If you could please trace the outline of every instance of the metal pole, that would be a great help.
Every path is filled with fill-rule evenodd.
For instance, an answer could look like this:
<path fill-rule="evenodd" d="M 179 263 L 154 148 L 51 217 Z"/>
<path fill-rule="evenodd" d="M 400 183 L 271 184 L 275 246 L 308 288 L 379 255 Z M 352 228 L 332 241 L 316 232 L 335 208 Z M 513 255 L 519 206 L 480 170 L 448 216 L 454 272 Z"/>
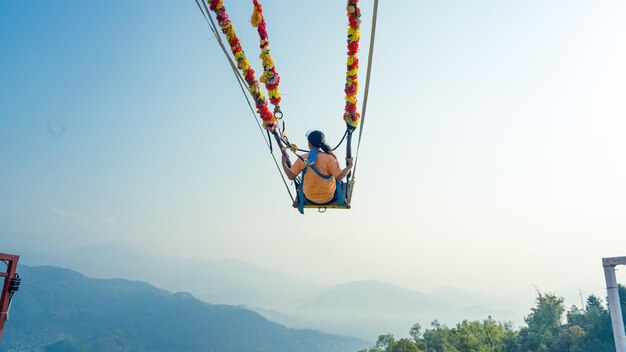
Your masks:
<path fill-rule="evenodd" d="M 616 352 L 626 352 L 626 339 L 619 295 L 615 271 L 615 265 L 605 265 L 604 268 L 608 297 L 608 302 L 612 324 L 614 339 L 616 348 Z"/>
<path fill-rule="evenodd" d="M 2 337 L 3 327 L 8 315 L 8 311 L 11 298 L 10 291 L 11 281 L 15 278 L 16 266 L 20 256 L 0 253 L 0 260 L 6 261 L 7 265 L 6 271 L 0 271 L 0 279 L 4 277 L 4 282 L 1 288 L 0 295 L 0 340 Z"/>

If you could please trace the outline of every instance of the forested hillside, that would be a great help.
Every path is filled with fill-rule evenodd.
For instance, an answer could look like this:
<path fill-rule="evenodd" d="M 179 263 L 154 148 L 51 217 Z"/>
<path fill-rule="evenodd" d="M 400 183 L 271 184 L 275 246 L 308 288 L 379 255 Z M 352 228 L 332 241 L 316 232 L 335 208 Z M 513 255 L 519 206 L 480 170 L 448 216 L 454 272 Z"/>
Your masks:
<path fill-rule="evenodd" d="M 576 307 L 566 308 L 563 303 L 563 299 L 553 294 L 538 292 L 535 305 L 525 319 L 526 325 L 518 329 L 513 328 L 511 324 L 498 322 L 490 317 L 480 321 L 462 321 L 451 328 L 436 321 L 432 322 L 430 328 L 424 329 L 417 323 L 409 331 L 411 338 L 403 338 L 397 339 L 391 334 L 380 335 L 374 347 L 362 350 L 358 352 L 530 352 L 611 352 L 615 351 L 610 316 L 607 308 L 597 296 L 589 296 L 584 307 Z M 626 311 L 626 287 L 619 285 L 622 311 Z"/>

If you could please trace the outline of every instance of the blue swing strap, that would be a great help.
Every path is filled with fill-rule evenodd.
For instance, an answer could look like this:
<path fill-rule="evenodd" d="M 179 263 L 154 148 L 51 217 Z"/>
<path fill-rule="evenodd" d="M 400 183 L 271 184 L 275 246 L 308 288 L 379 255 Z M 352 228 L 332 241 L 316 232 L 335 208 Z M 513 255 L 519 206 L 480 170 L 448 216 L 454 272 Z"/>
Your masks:
<path fill-rule="evenodd" d="M 306 165 L 302 172 L 301 182 L 298 191 L 299 201 L 299 205 L 298 209 L 301 214 L 304 214 L 304 210 L 305 196 L 303 191 L 304 185 L 304 177 L 306 172 L 309 167 L 320 177 L 327 180 L 332 178 L 332 175 L 325 175 L 320 172 L 314 165 L 315 162 L 319 153 L 319 150 L 311 150 L 308 157 L 306 161 Z M 336 194 L 335 198 L 337 199 L 338 205 L 342 206 L 344 205 L 344 201 L 341 181 L 337 180 L 336 183 Z"/>

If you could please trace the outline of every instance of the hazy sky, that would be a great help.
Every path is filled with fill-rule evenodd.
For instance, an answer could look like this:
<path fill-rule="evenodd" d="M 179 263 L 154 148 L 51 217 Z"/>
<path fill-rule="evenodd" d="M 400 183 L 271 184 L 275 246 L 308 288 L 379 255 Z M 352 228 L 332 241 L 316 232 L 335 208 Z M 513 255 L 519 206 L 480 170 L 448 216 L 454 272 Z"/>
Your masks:
<path fill-rule="evenodd" d="M 193 1 L 0 1 L 0 252 L 68 252 L 85 245 L 108 243 L 122 244 L 160 255 L 214 259 L 237 258 L 326 284 L 359 279 L 379 279 L 422 291 L 444 285 L 482 291 L 531 290 L 533 285 L 546 290 L 583 283 L 603 285 L 601 256 L 626 255 L 626 98 L 626 3 L 620 0 L 440 1 L 381 1 L 371 92 L 352 210 L 300 215 L 293 209 L 270 156 L 225 59 Z M 333 144 L 344 130 L 342 119 L 346 23 L 344 1 L 305 1 L 264 0 L 272 52 L 282 79 L 283 107 L 291 139 L 302 145 L 307 129 L 323 129 Z M 260 72 L 256 33 L 247 21 L 253 9 L 249 1 L 224 1 L 254 67 Z M 362 0 L 364 47 L 369 39 L 371 1 Z"/>

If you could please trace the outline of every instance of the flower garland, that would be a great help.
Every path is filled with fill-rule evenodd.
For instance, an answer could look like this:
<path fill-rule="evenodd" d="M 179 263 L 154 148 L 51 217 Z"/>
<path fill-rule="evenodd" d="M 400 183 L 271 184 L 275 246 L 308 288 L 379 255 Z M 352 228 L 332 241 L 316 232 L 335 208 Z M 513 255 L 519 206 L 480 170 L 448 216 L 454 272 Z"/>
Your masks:
<path fill-rule="evenodd" d="M 348 0 L 347 9 L 349 24 L 347 34 L 348 42 L 347 46 L 348 50 L 347 65 L 346 82 L 344 91 L 346 95 L 345 97 L 346 103 L 345 108 L 344 121 L 354 129 L 358 124 L 361 115 L 357 112 L 357 100 L 356 96 L 358 91 L 358 72 L 359 62 L 357 55 L 359 49 L 361 12 L 358 6 L 358 0 Z"/>
<path fill-rule="evenodd" d="M 251 19 L 252 26 L 256 28 L 260 37 L 260 45 L 261 53 L 259 57 L 262 61 L 264 72 L 259 81 L 265 84 L 271 103 L 275 106 L 275 112 L 280 110 L 279 105 L 281 101 L 281 98 L 278 87 L 279 87 L 280 77 L 277 71 L 272 57 L 270 53 L 269 43 L 265 20 L 263 14 L 263 10 L 261 5 L 257 0 L 253 0 L 254 10 Z"/>
<path fill-rule="evenodd" d="M 276 119 L 272 113 L 268 108 L 267 103 L 259 84 L 255 77 L 255 73 L 250 64 L 241 46 L 240 41 L 235 32 L 233 25 L 228 16 L 222 0 L 207 0 L 211 10 L 215 13 L 220 27 L 226 38 L 230 46 L 232 52 L 237 62 L 238 67 L 242 73 L 248 86 L 248 88 L 255 101 L 256 107 L 265 127 L 269 130 L 276 128 Z"/>

